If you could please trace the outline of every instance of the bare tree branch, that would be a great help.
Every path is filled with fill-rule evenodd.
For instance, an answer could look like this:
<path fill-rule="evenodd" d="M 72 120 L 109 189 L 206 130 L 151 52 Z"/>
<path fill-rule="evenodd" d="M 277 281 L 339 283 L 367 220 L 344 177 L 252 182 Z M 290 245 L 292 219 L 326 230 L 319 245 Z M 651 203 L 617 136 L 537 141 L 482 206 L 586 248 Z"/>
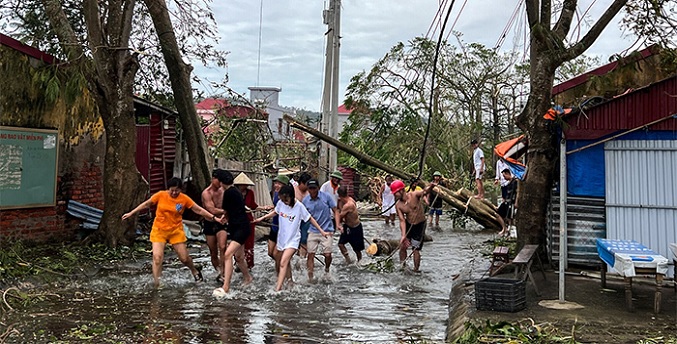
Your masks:
<path fill-rule="evenodd" d="M 590 30 L 580 41 L 564 51 L 558 57 L 559 61 L 564 62 L 572 59 L 580 55 L 592 45 L 603 31 L 628 1 L 629 0 L 615 0 L 600 17 L 598 21 L 594 24 Z"/>
<path fill-rule="evenodd" d="M 562 10 L 559 18 L 552 31 L 560 40 L 564 40 L 568 34 L 576 9 L 577 4 L 578 0 L 565 0 L 563 4 Z"/>

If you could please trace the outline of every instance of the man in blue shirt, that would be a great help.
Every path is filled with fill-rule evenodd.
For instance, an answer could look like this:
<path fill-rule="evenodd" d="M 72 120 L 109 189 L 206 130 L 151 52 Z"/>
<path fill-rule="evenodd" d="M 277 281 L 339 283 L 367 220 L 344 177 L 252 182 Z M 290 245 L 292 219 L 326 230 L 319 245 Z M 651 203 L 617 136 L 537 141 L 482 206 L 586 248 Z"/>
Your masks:
<path fill-rule="evenodd" d="M 332 260 L 333 233 L 336 227 L 334 221 L 339 218 L 338 214 L 337 205 L 332 196 L 319 190 L 319 182 L 315 179 L 310 179 L 307 184 L 309 194 L 303 198 L 302 202 L 312 216 L 318 223 L 325 232 L 325 235 L 321 234 L 316 228 L 310 226 L 307 242 L 307 251 L 308 249 L 307 263 L 308 277 L 309 281 L 313 280 L 315 255 L 319 248 L 325 258 L 325 273 L 329 272 Z"/>

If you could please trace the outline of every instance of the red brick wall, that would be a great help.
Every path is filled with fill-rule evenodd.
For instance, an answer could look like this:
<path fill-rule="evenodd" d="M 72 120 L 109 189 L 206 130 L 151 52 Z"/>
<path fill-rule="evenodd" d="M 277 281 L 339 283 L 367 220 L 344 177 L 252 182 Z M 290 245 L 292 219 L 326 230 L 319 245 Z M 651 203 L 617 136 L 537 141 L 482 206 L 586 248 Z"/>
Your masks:
<path fill-rule="evenodd" d="M 83 162 L 79 168 L 73 169 L 71 173 L 63 176 L 61 185 L 62 189 L 62 194 L 64 199 L 70 199 L 96 208 L 103 209 L 104 202 L 103 195 L 103 174 L 102 167 L 93 163 Z"/>
<path fill-rule="evenodd" d="M 65 224 L 64 220 L 65 216 L 61 213 L 60 208 L 64 208 L 64 206 L 58 206 L 54 207 L 49 207 L 22 209 L 0 210 L 0 242 L 7 243 L 13 240 L 29 240 L 39 242 L 43 242 L 54 239 L 67 239 L 71 238 L 73 233 L 65 230 Z"/>

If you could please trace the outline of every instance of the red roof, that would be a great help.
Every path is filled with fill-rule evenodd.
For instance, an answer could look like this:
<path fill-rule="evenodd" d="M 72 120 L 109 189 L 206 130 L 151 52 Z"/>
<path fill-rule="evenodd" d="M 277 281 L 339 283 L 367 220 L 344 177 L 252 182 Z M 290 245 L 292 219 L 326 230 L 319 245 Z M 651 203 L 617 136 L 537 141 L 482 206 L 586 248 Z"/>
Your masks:
<path fill-rule="evenodd" d="M 606 102 L 588 109 L 576 115 L 567 117 L 566 121 L 571 127 L 565 131 L 567 139 L 596 139 L 619 132 L 641 127 L 660 119 L 677 115 L 677 89 L 677 75 L 671 77 L 616 97 Z M 647 130 L 660 130 L 677 131 L 677 117 L 665 120 L 648 127 Z"/>
<path fill-rule="evenodd" d="M 584 83 L 594 76 L 604 75 L 617 67 L 621 61 L 615 61 L 597 68 L 554 86 L 552 92 L 553 96 L 561 93 Z M 639 56 L 632 55 L 629 57 L 630 61 L 635 61 L 644 59 L 658 53 L 659 50 L 654 46 L 651 46 L 638 52 Z M 623 63 L 627 63 L 627 61 Z"/>
<path fill-rule="evenodd" d="M 350 115 L 352 111 L 352 109 L 350 109 L 346 108 L 345 104 L 343 104 L 338 107 L 338 115 Z"/>
<path fill-rule="evenodd" d="M 208 98 L 200 102 L 195 105 L 196 109 L 201 110 L 218 110 L 226 107 L 230 104 L 224 99 Z"/>
<path fill-rule="evenodd" d="M 16 50 L 36 59 L 43 61 L 49 64 L 58 63 L 58 59 L 51 55 L 33 47 L 26 45 L 21 42 L 10 37 L 0 33 L 0 45 L 4 45 Z"/>

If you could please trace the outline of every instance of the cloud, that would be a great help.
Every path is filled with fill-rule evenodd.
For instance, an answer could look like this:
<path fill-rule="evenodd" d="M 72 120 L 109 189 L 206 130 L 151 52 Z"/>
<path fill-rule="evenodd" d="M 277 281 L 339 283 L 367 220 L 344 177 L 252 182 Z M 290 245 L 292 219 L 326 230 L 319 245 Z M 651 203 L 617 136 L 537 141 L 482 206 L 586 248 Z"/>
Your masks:
<path fill-rule="evenodd" d="M 229 51 L 227 70 L 215 68 L 208 69 L 195 64 L 195 74 L 218 82 L 227 71 L 229 78 L 229 86 L 239 93 L 247 93 L 247 87 L 256 85 L 258 76 L 260 86 L 276 86 L 281 88 L 280 105 L 299 107 L 315 111 L 320 111 L 324 68 L 325 36 L 326 27 L 322 19 L 322 12 L 326 2 L 315 0 L 263 0 L 263 21 L 259 26 L 259 1 L 249 0 L 218 1 L 212 4 L 221 38 L 218 48 Z M 439 6 L 439 0 L 342 0 L 340 70 L 340 94 L 342 98 L 350 78 L 362 70 L 367 70 L 399 42 L 406 42 L 417 36 L 425 36 L 432 24 L 441 25 L 433 22 Z M 479 2 L 467 2 L 459 17 L 459 12 L 463 3 L 458 0 L 448 22 L 448 29 L 456 21 L 454 29 L 462 32 L 464 42 L 477 42 L 493 48 L 518 4 L 518 0 L 484 0 Z M 604 62 L 609 55 L 621 51 L 631 44 L 631 40 L 622 40 L 618 27 L 610 27 L 590 50 L 590 54 L 599 55 Z M 519 29 L 510 26 L 503 49 L 517 49 L 513 36 Z M 524 34 L 524 7 L 515 18 L 515 24 Z M 257 66 L 259 50 L 259 28 L 262 35 L 260 58 L 260 70 Z M 602 10 L 601 4 L 592 10 L 593 15 Z M 450 43 L 456 44 L 453 38 Z"/>

